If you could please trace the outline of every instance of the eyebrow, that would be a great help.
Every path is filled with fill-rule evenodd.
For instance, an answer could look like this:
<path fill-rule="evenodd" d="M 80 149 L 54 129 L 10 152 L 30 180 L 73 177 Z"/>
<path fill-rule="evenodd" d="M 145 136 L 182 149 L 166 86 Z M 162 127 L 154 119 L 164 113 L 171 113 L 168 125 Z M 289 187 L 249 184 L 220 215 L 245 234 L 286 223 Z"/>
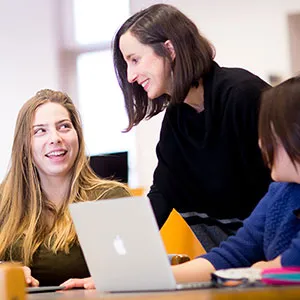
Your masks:
<path fill-rule="evenodd" d="M 65 119 L 61 120 L 55 123 L 56 125 L 60 124 L 64 122 L 70 122 L 71 124 L 71 120 L 69 119 Z M 38 127 L 46 127 L 49 125 L 47 124 L 36 124 L 32 126 L 33 128 Z"/>
<path fill-rule="evenodd" d="M 136 55 L 132 53 L 125 56 L 126 61 L 127 60 L 128 60 L 134 55 Z"/>

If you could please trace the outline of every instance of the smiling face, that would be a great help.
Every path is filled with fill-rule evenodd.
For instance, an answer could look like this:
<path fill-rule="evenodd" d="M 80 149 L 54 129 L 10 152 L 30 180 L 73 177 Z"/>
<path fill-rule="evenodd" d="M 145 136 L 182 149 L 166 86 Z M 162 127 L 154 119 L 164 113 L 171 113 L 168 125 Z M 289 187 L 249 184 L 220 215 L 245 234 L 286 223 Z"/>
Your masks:
<path fill-rule="evenodd" d="M 60 104 L 51 102 L 47 102 L 36 109 L 33 120 L 32 127 L 32 135 L 31 144 L 33 159 L 35 165 L 38 171 L 41 180 L 45 179 L 52 176 L 61 177 L 69 176 L 72 167 L 78 154 L 79 146 L 77 133 L 72 124 L 68 111 Z"/>
<path fill-rule="evenodd" d="M 136 37 L 133 36 L 130 31 L 128 31 L 121 36 L 119 46 L 124 59 L 127 64 L 127 76 L 128 82 L 132 83 L 136 82 L 141 85 L 147 94 L 149 99 L 154 99 L 164 94 L 170 94 L 171 76 L 171 66 L 167 59 L 157 55 L 152 48 L 139 42 Z"/>

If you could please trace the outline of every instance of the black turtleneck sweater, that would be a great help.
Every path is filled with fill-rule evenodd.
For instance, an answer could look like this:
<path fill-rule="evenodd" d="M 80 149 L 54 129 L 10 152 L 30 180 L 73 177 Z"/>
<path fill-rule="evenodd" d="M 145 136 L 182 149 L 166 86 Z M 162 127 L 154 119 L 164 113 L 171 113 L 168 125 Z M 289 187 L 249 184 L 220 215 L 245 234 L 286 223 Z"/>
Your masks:
<path fill-rule="evenodd" d="M 221 68 L 215 62 L 211 71 L 203 77 L 204 93 L 204 111 L 199 113 L 189 105 L 184 103 L 168 106 L 162 125 L 159 142 L 157 148 L 158 165 L 154 173 L 153 185 L 148 195 L 151 201 L 159 226 L 163 226 L 173 207 L 180 213 L 194 212 L 208 215 L 207 221 L 238 218 L 243 219 L 248 216 L 265 193 L 271 180 L 269 171 L 264 165 L 258 143 L 258 116 L 261 92 L 269 87 L 263 80 L 247 71 L 239 68 Z M 193 218 L 186 218 L 187 222 L 191 225 L 196 222 Z"/>

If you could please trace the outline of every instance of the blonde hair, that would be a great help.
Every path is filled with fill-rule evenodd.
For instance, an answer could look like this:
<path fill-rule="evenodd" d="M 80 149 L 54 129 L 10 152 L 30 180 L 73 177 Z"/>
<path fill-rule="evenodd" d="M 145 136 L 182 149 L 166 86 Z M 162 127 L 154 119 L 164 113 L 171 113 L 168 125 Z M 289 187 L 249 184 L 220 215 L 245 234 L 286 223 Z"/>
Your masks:
<path fill-rule="evenodd" d="M 1 199 L 0 204 L 0 260 L 7 256 L 12 261 L 15 245 L 20 244 L 20 258 L 25 265 L 30 265 L 35 252 L 42 244 L 55 253 L 62 251 L 68 253 L 71 246 L 78 241 L 68 209 L 68 203 L 90 200 L 91 193 L 97 189 L 97 199 L 101 198 L 107 191 L 119 185 L 125 187 L 122 183 L 100 179 L 91 169 L 85 153 L 84 139 L 79 115 L 70 97 L 62 92 L 45 89 L 40 91 L 23 105 L 18 115 L 14 135 L 11 157 L 11 164 L 7 174 L 0 188 Z M 32 128 L 33 118 L 37 107 L 49 102 L 61 104 L 68 112 L 72 123 L 78 135 L 79 148 L 77 157 L 74 164 L 69 194 L 62 206 L 58 209 L 48 200 L 42 190 L 37 170 L 33 162 L 31 146 Z M 49 213 L 54 217 L 53 225 L 49 225 Z"/>

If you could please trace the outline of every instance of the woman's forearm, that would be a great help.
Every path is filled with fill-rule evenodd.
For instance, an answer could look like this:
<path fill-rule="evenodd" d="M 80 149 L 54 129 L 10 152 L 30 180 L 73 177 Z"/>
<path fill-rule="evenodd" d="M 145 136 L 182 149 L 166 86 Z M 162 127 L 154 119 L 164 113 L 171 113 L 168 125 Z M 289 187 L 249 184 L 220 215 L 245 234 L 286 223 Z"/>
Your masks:
<path fill-rule="evenodd" d="M 203 258 L 198 258 L 191 261 L 181 264 L 173 266 L 172 267 L 173 273 L 177 282 L 190 282 L 209 281 L 211 278 L 211 273 L 215 271 L 215 269 L 213 265 L 207 260 Z"/>

